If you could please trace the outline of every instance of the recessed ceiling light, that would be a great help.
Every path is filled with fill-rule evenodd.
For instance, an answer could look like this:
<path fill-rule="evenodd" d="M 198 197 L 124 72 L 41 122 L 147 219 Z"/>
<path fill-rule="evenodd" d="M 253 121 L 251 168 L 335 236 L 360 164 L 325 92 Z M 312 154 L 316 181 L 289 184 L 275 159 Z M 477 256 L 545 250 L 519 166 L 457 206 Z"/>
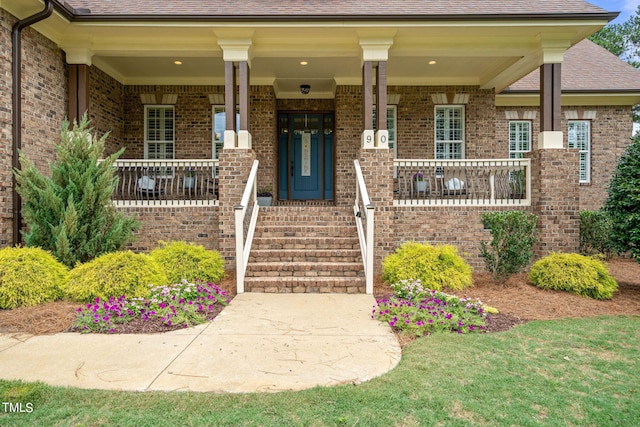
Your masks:
<path fill-rule="evenodd" d="M 308 65 L 308 62 L 303 60 L 303 61 L 300 62 L 300 65 Z"/>
<path fill-rule="evenodd" d="M 431 60 L 427 63 L 430 65 L 434 65 L 438 62 L 434 60 Z"/>
<path fill-rule="evenodd" d="M 175 63 L 173 64 L 178 65 L 182 65 L 182 61 L 178 60 L 177 60 L 173 62 Z"/>

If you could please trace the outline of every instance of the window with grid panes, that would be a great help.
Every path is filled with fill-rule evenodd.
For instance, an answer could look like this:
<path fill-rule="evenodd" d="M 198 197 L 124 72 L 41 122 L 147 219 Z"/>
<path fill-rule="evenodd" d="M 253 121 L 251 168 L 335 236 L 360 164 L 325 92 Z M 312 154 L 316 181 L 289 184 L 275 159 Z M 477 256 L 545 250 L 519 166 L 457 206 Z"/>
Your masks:
<path fill-rule="evenodd" d="M 464 159 L 465 155 L 464 138 L 464 106 L 435 106 L 435 159 Z"/>
<path fill-rule="evenodd" d="M 531 151 L 531 121 L 509 121 L 509 157 L 513 159 L 518 159 L 523 158 L 525 153 Z"/>
<path fill-rule="evenodd" d="M 588 120 L 576 120 L 574 121 L 568 121 L 568 148 L 577 148 L 579 151 L 579 179 L 581 183 L 590 183 L 590 128 L 591 122 Z"/>
<path fill-rule="evenodd" d="M 145 146 L 144 153 L 145 159 L 174 159 L 174 139 L 175 129 L 174 106 L 161 105 L 163 106 L 145 106 Z"/>

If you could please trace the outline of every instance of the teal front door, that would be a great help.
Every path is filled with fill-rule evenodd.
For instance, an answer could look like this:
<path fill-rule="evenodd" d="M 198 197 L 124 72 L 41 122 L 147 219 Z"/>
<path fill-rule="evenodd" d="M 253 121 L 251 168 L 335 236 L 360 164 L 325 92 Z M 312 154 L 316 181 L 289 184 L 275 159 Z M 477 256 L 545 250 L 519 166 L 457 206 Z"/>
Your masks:
<path fill-rule="evenodd" d="M 333 114 L 283 114 L 279 115 L 279 199 L 284 200 L 333 200 Z"/>

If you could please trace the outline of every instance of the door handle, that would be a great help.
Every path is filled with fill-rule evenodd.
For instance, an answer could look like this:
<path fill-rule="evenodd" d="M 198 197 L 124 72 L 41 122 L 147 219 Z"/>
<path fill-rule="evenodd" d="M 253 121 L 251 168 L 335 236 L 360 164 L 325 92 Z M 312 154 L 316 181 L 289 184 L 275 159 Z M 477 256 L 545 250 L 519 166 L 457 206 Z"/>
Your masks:
<path fill-rule="evenodd" d="M 292 161 L 290 163 L 291 175 L 293 178 L 294 174 L 294 162 Z"/>

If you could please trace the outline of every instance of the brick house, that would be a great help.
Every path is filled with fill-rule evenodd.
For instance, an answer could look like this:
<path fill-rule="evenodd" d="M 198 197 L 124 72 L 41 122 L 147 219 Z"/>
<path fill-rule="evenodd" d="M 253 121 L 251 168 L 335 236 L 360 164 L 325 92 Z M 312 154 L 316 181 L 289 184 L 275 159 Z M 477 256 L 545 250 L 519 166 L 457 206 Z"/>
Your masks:
<path fill-rule="evenodd" d="M 0 94 L 1 169 L 0 244 L 18 242 L 19 200 L 12 191 L 11 167 L 16 147 L 22 149 L 44 169 L 51 158 L 62 120 L 88 114 L 97 133 L 109 132 L 108 152 L 126 149 L 117 166 L 120 183 L 113 202 L 143 223 L 133 250 L 149 250 L 158 240 L 181 239 L 219 250 L 238 271 L 239 290 L 347 292 L 371 291 L 371 278 L 384 256 L 406 239 L 456 245 L 473 266 L 481 266 L 478 241 L 489 239 L 479 214 L 491 210 L 523 209 L 539 216 L 539 242 L 536 253 L 578 250 L 578 210 L 601 207 L 612 171 L 632 132 L 632 106 L 640 102 L 640 72 L 585 39 L 618 15 L 580 0 L 438 1 L 247 2 L 210 0 L 196 1 L 1 0 L 0 6 L 3 88 Z M 269 188 L 274 196 L 273 207 L 256 207 L 255 191 Z M 21 59 L 11 52 L 20 43 Z"/>

